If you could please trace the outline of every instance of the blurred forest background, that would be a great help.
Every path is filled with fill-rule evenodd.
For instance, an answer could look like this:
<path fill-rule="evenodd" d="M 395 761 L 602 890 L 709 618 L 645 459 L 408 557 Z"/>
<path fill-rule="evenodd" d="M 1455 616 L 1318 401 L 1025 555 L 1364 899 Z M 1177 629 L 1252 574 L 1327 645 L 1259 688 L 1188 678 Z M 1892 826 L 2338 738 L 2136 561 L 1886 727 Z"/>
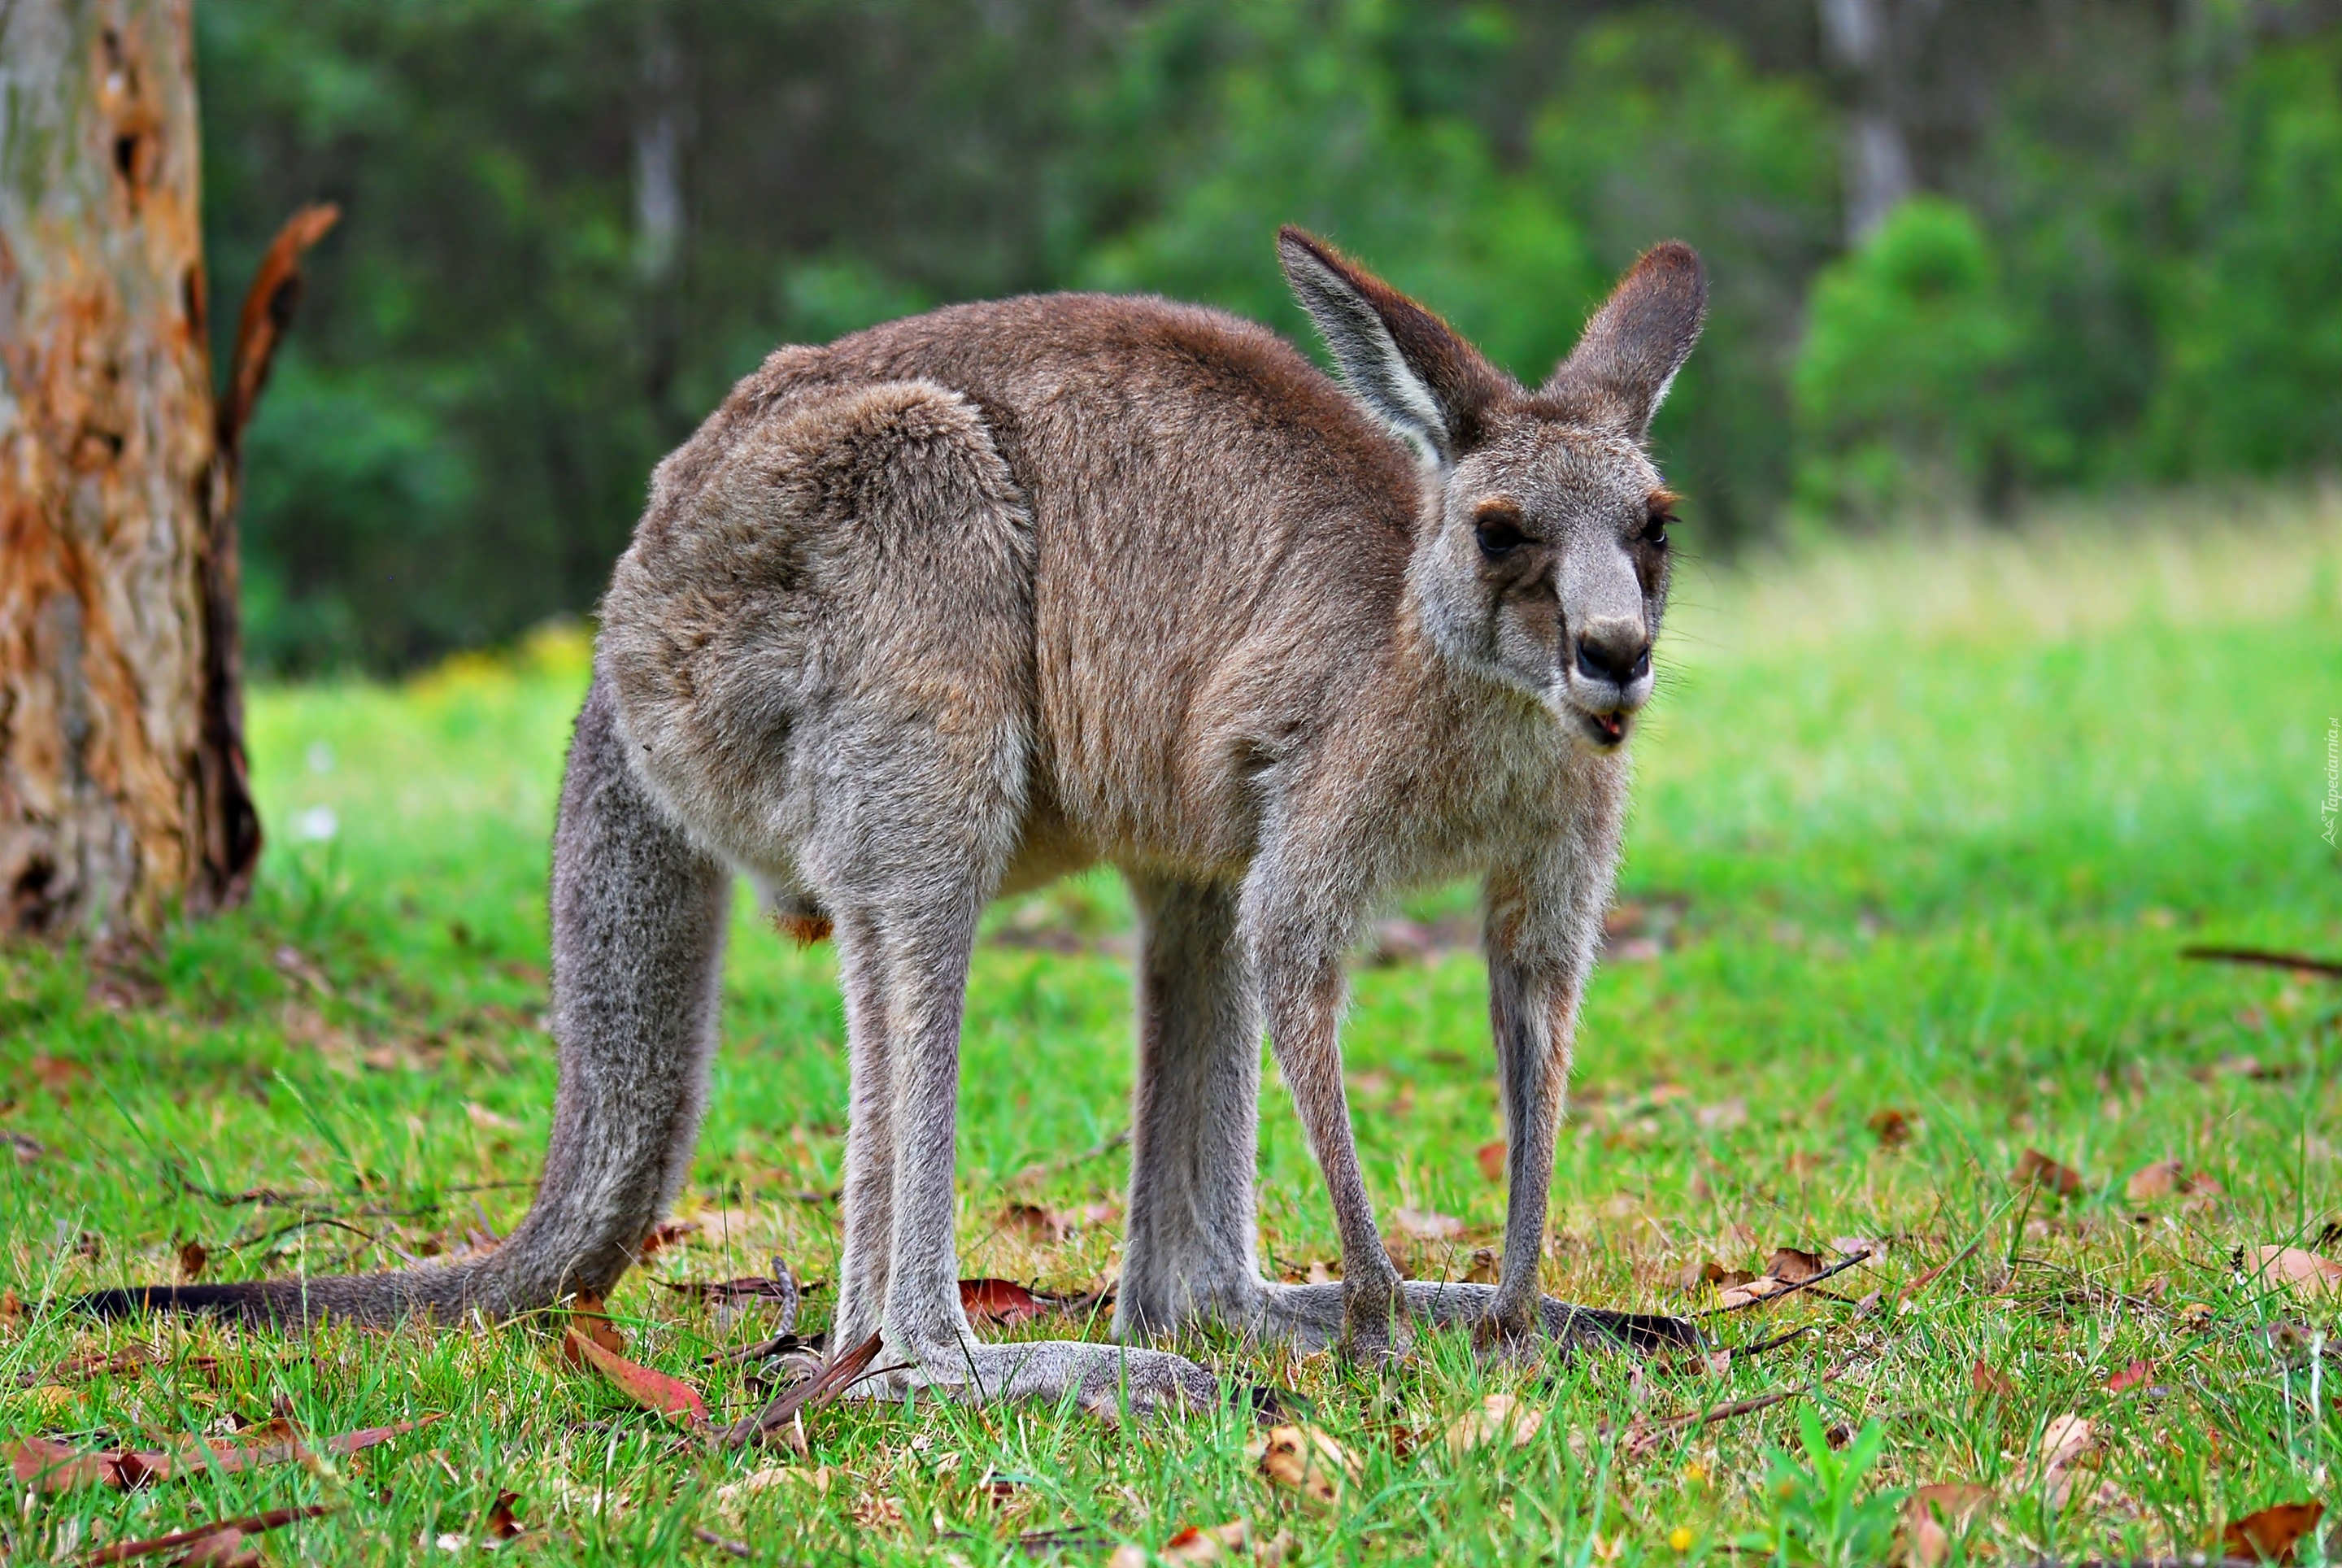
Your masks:
<path fill-rule="evenodd" d="M 346 221 L 315 257 L 302 319 L 249 440 L 245 578 L 250 653 L 265 671 L 402 668 L 592 606 L 638 511 L 650 467 L 769 350 L 953 299 L 1065 286 L 1154 290 L 1220 303 L 1306 340 L 1273 263 L 1275 225 L 1309 225 L 1436 305 L 1524 379 L 1541 378 L 1615 273 L 1654 239 L 1685 237 L 1707 256 L 1716 297 L 1709 330 L 1657 433 L 1699 551 L 1720 555 L 1789 528 L 1867 528 L 1919 512 L 2000 516 L 2042 494 L 2317 474 L 2342 455 L 2342 5 L 2303 0 L 1695 0 L 1661 4 L 1432 4 L 1420 0 L 200 0 L 197 12 L 210 261 L 220 278 L 247 276 L 274 226 L 301 200 L 337 200 Z"/>

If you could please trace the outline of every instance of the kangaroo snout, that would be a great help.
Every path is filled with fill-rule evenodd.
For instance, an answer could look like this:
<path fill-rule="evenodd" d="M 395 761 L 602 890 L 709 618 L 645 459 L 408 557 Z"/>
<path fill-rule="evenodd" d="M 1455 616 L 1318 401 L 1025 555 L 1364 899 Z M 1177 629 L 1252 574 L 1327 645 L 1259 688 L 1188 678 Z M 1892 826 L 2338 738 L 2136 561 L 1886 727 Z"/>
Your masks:
<path fill-rule="evenodd" d="M 1575 637 L 1577 672 L 1590 681 L 1606 682 L 1618 688 L 1624 699 L 1626 689 L 1649 674 L 1651 642 L 1641 622 L 1623 618 L 1606 618 L 1587 623 Z"/>

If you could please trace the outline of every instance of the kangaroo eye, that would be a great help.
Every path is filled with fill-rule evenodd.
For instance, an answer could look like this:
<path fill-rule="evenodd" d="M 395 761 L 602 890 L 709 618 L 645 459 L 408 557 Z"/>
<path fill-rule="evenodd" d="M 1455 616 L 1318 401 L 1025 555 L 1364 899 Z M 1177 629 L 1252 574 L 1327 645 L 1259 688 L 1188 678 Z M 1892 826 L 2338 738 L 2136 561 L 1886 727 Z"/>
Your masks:
<path fill-rule="evenodd" d="M 1665 548 L 1667 543 L 1666 525 L 1674 519 L 1662 515 L 1651 517 L 1640 535 L 1642 542 L 1655 548 Z"/>
<path fill-rule="evenodd" d="M 1519 525 L 1519 515 L 1508 508 L 1497 506 L 1483 508 L 1476 517 L 1476 536 L 1479 548 L 1484 555 L 1493 559 L 1506 557 L 1529 540 Z"/>

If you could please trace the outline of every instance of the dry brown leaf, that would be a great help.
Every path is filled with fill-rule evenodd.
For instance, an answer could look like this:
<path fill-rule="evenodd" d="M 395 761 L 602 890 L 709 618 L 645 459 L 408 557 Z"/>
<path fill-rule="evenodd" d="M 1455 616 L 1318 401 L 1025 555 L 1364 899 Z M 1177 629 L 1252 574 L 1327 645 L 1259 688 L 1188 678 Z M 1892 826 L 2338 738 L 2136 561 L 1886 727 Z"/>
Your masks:
<path fill-rule="evenodd" d="M 1500 1139 L 1481 1144 L 1475 1151 L 1475 1159 L 1483 1176 L 1490 1183 L 1501 1182 L 1505 1176 L 1507 1155 L 1507 1142 Z"/>
<path fill-rule="evenodd" d="M 2307 1294 L 2324 1295 L 2342 1293 L 2342 1265 L 2300 1248 L 2266 1246 L 2244 1249 L 2237 1257 L 2237 1266 L 2253 1279 L 2270 1285 L 2284 1285 Z"/>
<path fill-rule="evenodd" d="M 1897 1108 L 1889 1107 L 1875 1112 L 1867 1119 L 1867 1125 L 1882 1148 L 1892 1149 L 1906 1144 L 1911 1136 L 1916 1114 Z"/>
<path fill-rule="evenodd" d="M 1465 1222 L 1456 1217 L 1436 1211 L 1417 1210 L 1402 1206 L 1393 1211 L 1393 1227 L 1400 1233 L 1413 1240 L 1431 1241 L 1450 1241 L 1462 1237 L 1466 1229 Z"/>
<path fill-rule="evenodd" d="M 302 1460 L 307 1452 L 283 1419 L 246 1430 L 233 1440 L 184 1440 L 165 1450 L 78 1451 L 66 1444 L 37 1436 L 23 1439 L 4 1450 L 15 1482 L 38 1492 L 57 1493 L 92 1485 L 131 1490 L 171 1479 L 209 1473 L 236 1473 Z M 378 1445 L 439 1418 L 434 1417 L 382 1427 L 364 1429 L 328 1438 L 323 1445 L 325 1452 L 343 1457 Z"/>
<path fill-rule="evenodd" d="M 1784 1163 L 1790 1177 L 1801 1180 L 1813 1174 L 1826 1166 L 1828 1161 L 1827 1155 L 1816 1151 L 1799 1151 L 1791 1153 Z"/>
<path fill-rule="evenodd" d="M 1817 1254 L 1794 1248 L 1784 1247 L 1776 1250 L 1767 1261 L 1766 1272 L 1784 1283 L 1796 1283 L 1821 1275 L 1830 1265 Z"/>
<path fill-rule="evenodd" d="M 2082 1191 L 2085 1182 L 2080 1172 L 2052 1159 L 2036 1149 L 2027 1148 L 2022 1153 L 2010 1179 L 2012 1184 L 2035 1186 L 2052 1192 L 2060 1197 L 2072 1197 Z"/>
<path fill-rule="evenodd" d="M 1951 1557 L 1954 1533 L 1962 1531 L 1995 1500 L 1993 1492 L 1982 1486 L 1965 1483 L 1941 1483 L 1918 1486 L 1906 1501 L 1903 1511 L 1910 1562 L 1917 1568 L 1941 1568 Z"/>
<path fill-rule="evenodd" d="M 181 1277 L 190 1282 L 200 1279 L 209 1257 L 206 1251 L 199 1241 L 191 1239 L 181 1243 L 177 1250 L 177 1258 Z"/>
<path fill-rule="evenodd" d="M 2145 1201 L 2190 1191 L 2191 1187 L 2181 1161 L 2175 1158 L 2153 1162 L 2132 1173 L 2125 1182 L 2125 1196 L 2132 1201 Z"/>
<path fill-rule="evenodd" d="M 1979 1359 L 1973 1362 L 1970 1372 L 1971 1386 L 1975 1392 L 1984 1397 L 1998 1399 L 2013 1399 L 2017 1393 L 2017 1384 L 2003 1372 Z"/>
<path fill-rule="evenodd" d="M 1247 1455 L 1255 1459 L 1260 1473 L 1275 1483 L 1297 1492 L 1308 1503 L 1329 1507 L 1339 1496 L 1345 1485 L 1356 1482 L 1360 1471 L 1355 1459 L 1329 1435 L 1312 1426 L 1285 1423 L 1253 1440 L 1247 1445 Z"/>
<path fill-rule="evenodd" d="M 1685 1265 L 1676 1277 L 1676 1288 L 1681 1292 L 1694 1292 L 1706 1285 L 1724 1283 L 1726 1271 L 1713 1259 L 1696 1258 Z"/>
<path fill-rule="evenodd" d="M 1526 1446 L 1544 1425 L 1545 1413 L 1505 1392 L 1486 1394 L 1478 1408 L 1466 1413 L 1450 1425 L 1445 1437 L 1450 1451 L 1460 1457 L 1487 1444 L 1517 1448 Z"/>
<path fill-rule="evenodd" d="M 759 1469 L 736 1482 L 718 1487 L 713 1495 L 718 1509 L 729 1515 L 736 1514 L 747 1499 L 756 1493 L 786 1483 L 793 1476 L 810 1475 L 810 1472 L 796 1466 L 774 1465 Z"/>
<path fill-rule="evenodd" d="M 574 1325 L 567 1332 L 567 1350 L 582 1361 L 593 1364 L 634 1402 L 676 1422 L 696 1430 L 707 1425 L 710 1412 L 704 1397 L 687 1382 L 631 1361 L 606 1349 L 593 1337 L 580 1333 Z"/>
<path fill-rule="evenodd" d="M 515 1506 L 520 1499 L 520 1494 L 512 1491 L 500 1491 L 483 1524 L 483 1534 L 489 1540 L 500 1542 L 511 1540 L 523 1533 L 526 1527 L 515 1518 Z"/>
<path fill-rule="evenodd" d="M 2314 1501 L 2278 1504 L 2257 1511 L 2228 1524 L 2223 1535 L 2222 1554 L 2230 1558 L 2258 1559 L 2280 1563 L 2293 1561 L 2298 1540 L 2316 1526 L 2326 1509 L 2323 1502 Z"/>
<path fill-rule="evenodd" d="M 1730 1309 L 1748 1305 L 1781 1293 L 1786 1287 L 1786 1282 L 1770 1275 L 1743 1277 L 1739 1283 L 1727 1285 L 1717 1297 L 1719 1309 Z"/>
<path fill-rule="evenodd" d="M 960 1302 L 971 1322 L 1007 1326 L 1028 1321 L 1062 1303 L 1038 1295 L 1017 1282 L 1000 1279 L 984 1278 L 959 1281 Z"/>
<path fill-rule="evenodd" d="M 624 1335 L 607 1317 L 601 1297 L 582 1294 L 573 1299 L 569 1324 L 557 1348 L 560 1363 L 575 1370 L 590 1364 L 576 1346 L 582 1341 L 589 1342 L 616 1356 L 623 1356 L 627 1347 Z"/>
<path fill-rule="evenodd" d="M 2037 1449 L 2037 1466 L 2031 1483 L 2044 1488 L 2052 1507 L 2063 1507 L 2073 1493 L 2077 1481 L 2073 1473 L 2093 1455 L 2096 1439 L 2094 1423 L 2076 1413 L 2068 1412 L 2050 1418 Z"/>
<path fill-rule="evenodd" d="M 1153 1555 L 1162 1561 L 1176 1563 L 1219 1563 L 1245 1553 L 1250 1543 L 1249 1523 L 1241 1519 L 1214 1527 L 1187 1526 L 1172 1535 Z M 1151 1555 L 1135 1543 L 1124 1543 L 1108 1560 L 1108 1568 L 1146 1568 Z"/>

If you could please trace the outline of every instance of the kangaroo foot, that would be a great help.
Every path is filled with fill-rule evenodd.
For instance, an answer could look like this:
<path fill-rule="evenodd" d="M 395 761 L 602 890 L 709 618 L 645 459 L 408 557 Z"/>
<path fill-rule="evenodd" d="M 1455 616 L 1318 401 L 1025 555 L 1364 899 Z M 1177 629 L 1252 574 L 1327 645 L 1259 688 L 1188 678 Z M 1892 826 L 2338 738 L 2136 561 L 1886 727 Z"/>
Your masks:
<path fill-rule="evenodd" d="M 1556 1346 L 1627 1347 L 1646 1352 L 1667 1345 L 1696 1346 L 1702 1342 L 1696 1329 L 1686 1320 L 1583 1307 L 1549 1296 L 1542 1298 L 1537 1315 L 1537 1331 Z M 1346 1302 L 1341 1283 L 1305 1285 L 1264 1284 L 1257 1312 L 1249 1327 L 1263 1339 L 1285 1341 L 1313 1350 L 1340 1343 L 1346 1326 Z M 1487 1318 L 1497 1290 L 1494 1285 L 1406 1280 L 1398 1288 L 1406 1318 L 1433 1327 L 1476 1326 Z"/>
<path fill-rule="evenodd" d="M 990 1345 L 966 1342 L 918 1359 L 917 1364 L 861 1384 L 856 1392 L 892 1398 L 915 1388 L 986 1403 L 1031 1399 L 1053 1403 L 1071 1395 L 1086 1413 L 1115 1421 L 1126 1407 L 1139 1416 L 1207 1409 L 1224 1398 L 1217 1378 L 1195 1362 L 1169 1352 L 1085 1342 L 1048 1341 Z"/>

